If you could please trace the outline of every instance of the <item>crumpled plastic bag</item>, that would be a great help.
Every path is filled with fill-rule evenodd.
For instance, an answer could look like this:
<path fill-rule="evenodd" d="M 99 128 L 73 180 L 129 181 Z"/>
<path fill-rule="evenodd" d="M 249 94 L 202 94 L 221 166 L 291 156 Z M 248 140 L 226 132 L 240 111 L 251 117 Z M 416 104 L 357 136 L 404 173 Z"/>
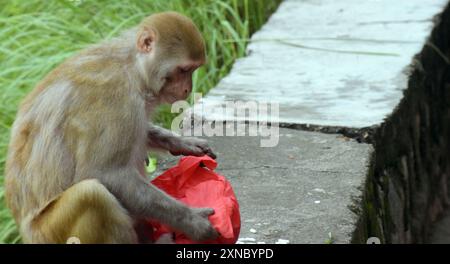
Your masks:
<path fill-rule="evenodd" d="M 207 207 L 215 209 L 215 213 L 208 217 L 211 223 L 220 235 L 217 239 L 208 241 L 200 241 L 204 243 L 231 244 L 236 242 L 238 238 L 241 225 L 239 207 L 236 197 L 230 183 L 222 176 L 213 171 L 217 166 L 217 162 L 206 155 L 201 157 L 190 156 L 182 157 L 177 165 L 169 169 L 152 181 L 154 185 L 176 199 L 192 207 Z M 200 243 L 191 240 L 185 235 L 179 232 L 175 232 L 169 227 L 154 221 L 148 221 L 153 229 L 153 240 L 155 241 L 163 235 L 174 232 L 174 242 L 178 244 L 189 244 Z"/>

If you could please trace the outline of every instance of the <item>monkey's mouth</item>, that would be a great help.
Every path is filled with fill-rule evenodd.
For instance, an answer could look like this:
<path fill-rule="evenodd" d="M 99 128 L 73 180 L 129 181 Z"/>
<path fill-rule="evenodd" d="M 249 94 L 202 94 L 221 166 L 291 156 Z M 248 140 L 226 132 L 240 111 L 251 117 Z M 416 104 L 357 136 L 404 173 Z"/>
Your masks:
<path fill-rule="evenodd" d="M 176 102 L 181 100 L 185 100 L 187 98 L 181 99 L 174 95 L 167 95 L 165 98 L 165 102 L 169 104 L 172 104 Z"/>

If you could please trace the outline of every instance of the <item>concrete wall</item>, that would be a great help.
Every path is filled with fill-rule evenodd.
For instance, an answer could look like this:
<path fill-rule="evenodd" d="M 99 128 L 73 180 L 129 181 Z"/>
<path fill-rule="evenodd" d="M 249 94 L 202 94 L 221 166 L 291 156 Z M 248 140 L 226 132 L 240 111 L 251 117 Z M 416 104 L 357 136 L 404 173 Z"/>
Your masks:
<path fill-rule="evenodd" d="M 362 218 L 352 240 L 357 243 L 365 243 L 367 237 L 376 236 L 380 238 L 383 243 L 424 243 L 429 233 L 431 224 L 437 219 L 445 207 L 449 205 L 450 169 L 450 5 L 448 5 L 440 16 L 435 17 L 435 25 L 428 41 L 421 51 L 414 59 L 410 69 L 410 76 L 407 89 L 404 93 L 404 97 L 395 110 L 378 129 L 374 137 L 375 152 L 372 158 L 372 166 L 368 174 L 363 206 L 361 210 Z"/>

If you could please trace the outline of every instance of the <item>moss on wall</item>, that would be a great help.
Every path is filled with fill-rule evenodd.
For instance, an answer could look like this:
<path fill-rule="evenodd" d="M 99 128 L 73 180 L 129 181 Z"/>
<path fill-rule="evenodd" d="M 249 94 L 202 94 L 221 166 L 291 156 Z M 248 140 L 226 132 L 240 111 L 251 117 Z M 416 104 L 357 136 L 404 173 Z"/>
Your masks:
<path fill-rule="evenodd" d="M 385 243 L 424 243 L 429 235 L 430 227 L 449 203 L 450 169 L 450 3 L 439 16 L 435 17 L 435 25 L 429 38 L 420 53 L 416 55 L 410 68 L 410 75 L 407 88 L 404 92 L 404 96 L 395 110 L 377 130 L 373 138 L 374 150 L 370 171 L 368 172 L 360 222 L 354 235 L 353 242 L 358 243 L 365 243 L 368 237 L 377 236 Z"/>

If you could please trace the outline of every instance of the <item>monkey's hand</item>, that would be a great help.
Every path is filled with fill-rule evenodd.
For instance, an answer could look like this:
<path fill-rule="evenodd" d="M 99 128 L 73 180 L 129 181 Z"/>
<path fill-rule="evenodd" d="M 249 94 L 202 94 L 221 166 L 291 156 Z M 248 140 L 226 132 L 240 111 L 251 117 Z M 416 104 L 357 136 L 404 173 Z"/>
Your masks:
<path fill-rule="evenodd" d="M 169 150 L 172 155 L 187 155 L 200 156 L 207 155 L 214 159 L 216 158 L 216 155 L 213 153 L 206 140 L 192 137 L 181 137 L 168 130 L 162 128 L 151 124 L 149 124 L 148 133 L 148 139 L 147 143 L 149 148 L 153 148 Z"/>
<path fill-rule="evenodd" d="M 220 234 L 216 231 L 213 227 L 208 219 L 208 216 L 214 214 L 214 210 L 211 208 L 190 208 L 190 217 L 186 218 L 181 231 L 182 231 L 191 239 L 195 241 L 204 241 L 214 239 Z"/>
<path fill-rule="evenodd" d="M 206 140 L 192 137 L 188 138 L 179 138 L 180 140 L 178 144 L 174 144 L 171 149 L 169 149 L 170 153 L 175 156 L 179 155 L 183 155 L 188 156 L 188 155 L 199 156 L 207 155 L 216 160 L 216 156 L 211 149 L 208 144 Z"/>

